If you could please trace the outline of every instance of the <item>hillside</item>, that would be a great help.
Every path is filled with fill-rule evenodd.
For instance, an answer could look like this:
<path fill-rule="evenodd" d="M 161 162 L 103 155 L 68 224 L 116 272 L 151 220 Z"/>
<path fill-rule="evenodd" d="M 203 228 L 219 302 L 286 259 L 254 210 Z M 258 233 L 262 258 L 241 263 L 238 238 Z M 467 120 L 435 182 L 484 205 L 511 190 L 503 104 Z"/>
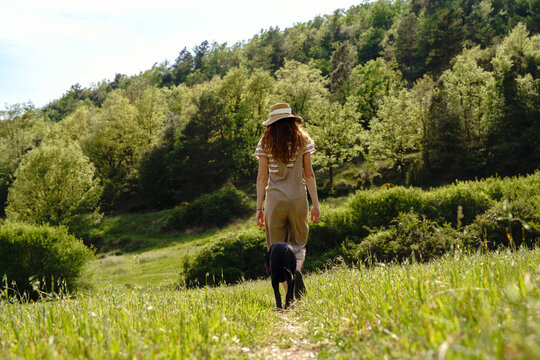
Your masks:
<path fill-rule="evenodd" d="M 480 3 L 461 0 L 430 2 L 382 0 L 364 3 L 282 30 L 273 28 L 260 32 L 245 43 L 232 45 L 202 43 L 191 51 L 183 49 L 174 63 L 165 62 L 133 77 L 118 76 L 88 89 L 76 85 L 63 96 L 40 110 L 29 104 L 15 104 L 0 113 L 0 213 L 5 213 L 12 202 L 12 219 L 29 207 L 42 215 L 38 222 L 69 224 L 69 215 L 94 211 L 97 203 L 104 214 L 113 214 L 168 209 L 231 184 L 251 194 L 257 165 L 251 154 L 261 135 L 270 104 L 284 100 L 305 119 L 306 129 L 315 141 L 317 152 L 314 162 L 318 176 L 325 179 L 320 191 L 330 195 L 387 183 L 427 187 L 450 183 L 455 180 L 528 174 L 539 168 L 540 116 L 538 8 L 523 2 L 486 0 Z M 18 175 L 21 184 L 35 172 L 26 154 L 43 159 L 35 164 L 54 163 L 45 158 L 71 155 L 75 168 L 61 170 L 49 164 L 48 171 L 67 172 L 53 177 L 71 182 L 70 173 L 83 173 L 96 179 L 80 185 L 92 190 L 92 202 L 76 204 L 69 209 L 37 209 L 37 205 L 18 205 L 33 194 L 20 193 L 20 200 L 8 200 L 9 188 L 14 188 L 17 169 L 24 163 L 27 173 Z M 358 165 L 349 184 L 335 183 L 333 174 L 352 162 Z M 18 184 L 17 189 L 39 186 Z"/>
<path fill-rule="evenodd" d="M 0 358 L 57 359 L 87 358 L 272 359 L 339 358 L 540 359 L 540 52 L 540 8 L 535 1 L 485 0 L 379 0 L 366 2 L 285 29 L 271 28 L 233 45 L 203 42 L 190 51 L 184 47 L 174 62 L 165 61 L 135 76 L 120 75 L 85 89 L 76 83 L 65 95 L 42 108 L 17 103 L 0 112 L 0 263 Z M 266 251 L 265 231 L 256 227 L 254 218 L 257 163 L 253 155 L 271 104 L 287 101 L 316 144 L 313 160 L 321 203 L 321 220 L 310 226 L 304 274 L 308 293 L 288 311 L 276 311 L 272 289 L 264 267 Z"/>

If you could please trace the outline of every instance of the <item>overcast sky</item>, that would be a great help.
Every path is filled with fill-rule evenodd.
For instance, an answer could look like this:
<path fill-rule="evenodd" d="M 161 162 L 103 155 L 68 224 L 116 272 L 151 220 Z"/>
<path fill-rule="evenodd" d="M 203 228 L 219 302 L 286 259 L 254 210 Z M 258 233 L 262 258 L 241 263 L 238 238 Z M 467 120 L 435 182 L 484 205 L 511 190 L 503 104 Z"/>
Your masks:
<path fill-rule="evenodd" d="M 331 14 L 337 8 L 347 9 L 362 0 L 275 0 L 271 1 L 239 0 L 224 1 L 210 0 L 173 1 L 165 0 L 142 1 L 136 0 L 0 0 L 0 109 L 6 105 L 31 101 L 40 107 L 61 96 L 75 83 L 87 86 L 105 79 L 112 79 L 116 73 L 133 75 L 165 60 L 173 61 L 184 46 L 190 49 L 204 41 L 232 44 L 249 39 L 262 29 L 278 26 L 282 30 L 295 24 L 313 19 L 317 15 Z"/>

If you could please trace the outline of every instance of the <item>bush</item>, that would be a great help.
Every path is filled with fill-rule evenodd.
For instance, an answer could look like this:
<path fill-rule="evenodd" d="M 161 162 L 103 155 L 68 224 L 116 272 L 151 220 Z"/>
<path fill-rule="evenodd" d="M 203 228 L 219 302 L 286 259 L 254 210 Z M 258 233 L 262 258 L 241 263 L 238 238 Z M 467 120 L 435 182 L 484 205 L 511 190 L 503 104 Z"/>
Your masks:
<path fill-rule="evenodd" d="M 458 220 L 458 206 L 462 208 L 463 217 L 460 221 L 462 225 L 470 224 L 477 215 L 487 210 L 492 202 L 484 192 L 469 188 L 466 183 L 448 186 L 427 192 L 417 188 L 406 188 L 399 186 L 381 190 L 375 190 L 359 191 L 351 203 L 353 221 L 366 227 L 375 228 L 386 226 L 401 213 L 411 211 L 435 221 L 439 224 L 450 223 L 456 227 Z M 364 233 L 359 235 L 368 235 Z"/>
<path fill-rule="evenodd" d="M 324 267 L 327 261 L 333 259 L 336 255 L 335 249 L 339 249 L 345 238 L 353 234 L 357 234 L 368 231 L 361 228 L 357 228 L 358 223 L 353 223 L 350 209 L 346 206 L 341 208 L 328 210 L 323 207 L 323 216 L 317 224 L 310 226 L 308 240 L 306 247 L 306 256 L 307 260 L 304 265 L 304 270 L 309 271 Z"/>
<path fill-rule="evenodd" d="M 487 210 L 493 202 L 485 192 L 475 189 L 467 183 L 458 183 L 460 184 L 442 187 L 425 194 L 427 200 L 421 212 L 429 218 L 437 221 L 441 224 L 445 223 L 449 223 L 457 228 L 459 222 L 461 226 L 471 224 L 477 215 L 481 214 Z M 458 208 L 462 207 L 460 211 L 462 217 L 458 221 Z"/>
<path fill-rule="evenodd" d="M 184 262 L 184 279 L 187 286 L 215 285 L 221 283 L 235 283 L 243 279 L 255 279 L 265 275 L 266 247 L 264 232 L 258 230 L 229 235 L 220 239 L 213 245 L 202 250 L 196 257 L 189 259 Z"/>
<path fill-rule="evenodd" d="M 242 192 L 233 187 L 226 187 L 210 194 L 203 195 L 192 203 L 178 208 L 171 216 L 168 224 L 168 228 L 179 230 L 184 230 L 188 228 L 195 227 L 209 228 L 212 227 L 221 227 L 233 220 L 247 215 L 253 210 L 250 206 L 248 197 Z"/>
<path fill-rule="evenodd" d="M 0 227 L 0 275 L 3 279 L 1 287 L 6 292 L 11 295 L 17 292 L 22 296 L 26 296 L 34 299 L 38 297 L 41 291 L 50 292 L 57 290 L 59 284 L 65 285 L 65 290 L 70 291 L 77 288 L 80 275 L 84 265 L 92 258 L 93 252 L 80 241 L 68 233 L 66 228 L 61 227 L 57 228 L 44 225 L 39 226 L 9 222 L 5 222 Z"/>
<path fill-rule="evenodd" d="M 406 188 L 399 186 L 381 190 L 373 190 L 359 191 L 350 204 L 353 221 L 362 226 L 371 228 L 373 227 L 377 228 L 382 226 L 386 226 L 402 212 L 407 212 L 411 211 L 422 212 L 422 209 L 426 208 L 424 192 L 416 188 Z M 369 233 L 365 229 L 363 233 L 354 235 L 366 236 Z"/>
<path fill-rule="evenodd" d="M 530 247 L 538 243 L 540 239 L 540 194 L 530 199 L 518 199 L 510 202 L 504 201 L 497 203 L 486 212 L 479 215 L 471 225 L 466 228 L 470 235 L 470 245 L 473 246 L 494 249 L 503 246 L 513 247 L 526 246 Z"/>
<path fill-rule="evenodd" d="M 463 236 L 464 235 L 447 224 L 440 226 L 435 222 L 419 216 L 411 212 L 409 213 L 401 213 L 388 228 L 373 232 L 358 244 L 349 244 L 349 253 L 353 249 L 354 258 L 360 261 L 367 262 L 380 262 L 403 261 L 407 259 L 413 259 L 416 261 L 428 261 L 434 258 L 442 255 L 452 249 L 463 244 Z"/>
<path fill-rule="evenodd" d="M 482 245 L 486 236 L 490 249 L 501 245 L 508 246 L 507 227 L 514 246 L 537 244 L 540 235 L 540 171 L 531 176 L 513 179 L 489 179 L 485 181 L 462 182 L 428 191 L 415 188 L 393 187 L 357 192 L 348 203 L 328 210 L 323 205 L 323 215 L 319 223 L 311 226 L 307 246 L 307 258 L 303 268 L 308 272 L 322 268 L 328 263 L 340 258 L 348 262 L 381 262 L 402 261 L 413 258 L 419 261 L 427 261 L 442 255 L 456 247 L 475 249 Z M 243 235 L 227 237 L 214 247 L 208 249 L 186 267 L 186 277 L 191 283 L 212 284 L 220 281 L 235 282 L 242 274 L 246 278 L 254 278 L 262 275 L 261 263 L 264 255 L 264 234 L 257 235 Z M 501 199 L 509 199 L 506 205 Z M 457 210 L 461 207 L 460 216 Z"/>

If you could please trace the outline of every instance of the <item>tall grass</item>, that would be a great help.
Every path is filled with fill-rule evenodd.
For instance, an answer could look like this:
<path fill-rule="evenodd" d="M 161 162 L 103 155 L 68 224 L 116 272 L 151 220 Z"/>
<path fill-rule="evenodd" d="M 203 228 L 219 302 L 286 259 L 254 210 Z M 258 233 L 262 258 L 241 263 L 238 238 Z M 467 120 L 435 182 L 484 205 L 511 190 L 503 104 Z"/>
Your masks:
<path fill-rule="evenodd" d="M 323 344 L 321 358 L 388 358 L 491 359 L 540 359 L 540 250 L 514 252 L 506 251 L 494 254 L 465 256 L 458 253 L 427 264 L 412 264 L 400 266 L 380 266 L 374 269 L 358 268 L 354 269 L 340 268 L 310 279 L 307 287 L 312 289 L 297 309 L 299 316 L 310 330 L 311 342 Z"/>
<path fill-rule="evenodd" d="M 304 299 L 296 303 L 293 310 L 283 313 L 273 311 L 274 299 L 269 281 L 246 282 L 237 286 L 181 290 L 172 289 L 112 287 L 92 294 L 81 294 L 69 299 L 27 304 L 0 302 L 0 358 L 53 359 L 90 358 L 97 359 L 150 358 L 201 358 L 212 359 L 281 357 L 293 353 L 300 357 L 310 352 L 322 358 L 420 358 L 474 359 L 497 358 L 535 359 L 540 357 L 540 249 L 467 255 L 457 253 L 427 264 L 409 264 L 351 268 L 339 267 L 305 277 L 308 291 Z"/>

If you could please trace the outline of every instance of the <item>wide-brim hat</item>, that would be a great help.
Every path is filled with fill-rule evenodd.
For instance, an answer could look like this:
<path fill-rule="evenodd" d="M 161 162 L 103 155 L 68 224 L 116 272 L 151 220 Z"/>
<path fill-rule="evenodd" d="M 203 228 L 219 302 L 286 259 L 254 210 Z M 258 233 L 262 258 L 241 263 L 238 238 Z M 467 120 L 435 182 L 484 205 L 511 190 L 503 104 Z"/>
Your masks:
<path fill-rule="evenodd" d="M 291 107 L 286 103 L 279 103 L 272 105 L 270 108 L 269 114 L 269 118 L 265 121 L 262 124 L 266 126 L 270 125 L 275 122 L 282 119 L 289 118 L 296 118 L 296 116 L 292 114 Z"/>

